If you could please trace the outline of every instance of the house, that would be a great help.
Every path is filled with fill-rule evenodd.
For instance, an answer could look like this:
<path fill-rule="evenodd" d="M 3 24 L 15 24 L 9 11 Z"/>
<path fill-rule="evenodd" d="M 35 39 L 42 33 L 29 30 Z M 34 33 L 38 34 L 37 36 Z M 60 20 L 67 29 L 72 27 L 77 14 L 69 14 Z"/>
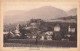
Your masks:
<path fill-rule="evenodd" d="M 59 24 L 55 25 L 57 26 L 54 26 L 54 32 L 59 32 L 60 30 L 61 29 Z"/>
<path fill-rule="evenodd" d="M 10 32 L 3 32 L 3 34 L 8 34 Z"/>
<path fill-rule="evenodd" d="M 73 32 L 74 33 L 76 29 L 75 27 L 71 27 L 69 24 L 68 31 L 69 32 Z"/>
<path fill-rule="evenodd" d="M 45 36 L 47 40 L 52 40 L 53 31 L 47 31 L 46 33 L 45 31 Z"/>
<path fill-rule="evenodd" d="M 40 36 L 40 40 L 45 40 L 45 33 L 42 33 L 38 36 Z"/>
<path fill-rule="evenodd" d="M 28 35 L 27 38 L 31 38 L 32 37 Z"/>
<path fill-rule="evenodd" d="M 38 36 L 33 35 L 32 38 L 34 39 Z"/>
<path fill-rule="evenodd" d="M 44 35 L 43 37 L 42 35 L 40 40 L 44 40 Z"/>
<path fill-rule="evenodd" d="M 16 36 L 11 32 L 4 32 L 3 35 L 4 33 L 4 37 L 8 38 L 12 38 Z"/>
<path fill-rule="evenodd" d="M 15 35 L 11 32 L 9 33 L 11 34 L 10 37 L 15 37 Z"/>

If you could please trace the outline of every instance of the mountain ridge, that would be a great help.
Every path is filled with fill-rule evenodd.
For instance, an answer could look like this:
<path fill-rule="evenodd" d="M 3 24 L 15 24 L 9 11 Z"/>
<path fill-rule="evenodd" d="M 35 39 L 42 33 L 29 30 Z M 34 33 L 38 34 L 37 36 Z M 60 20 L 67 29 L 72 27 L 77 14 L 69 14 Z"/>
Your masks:
<path fill-rule="evenodd" d="M 45 6 L 43 7 L 42 7 L 34 9 L 27 11 L 19 11 L 15 12 L 17 11 L 12 11 L 11 13 L 11 11 L 7 13 L 6 13 L 4 17 L 6 17 L 4 19 L 4 23 L 14 23 L 22 21 L 24 21 L 32 19 L 41 19 L 45 20 L 50 19 L 48 20 L 53 19 L 64 17 L 67 17 L 67 13 L 64 11 L 60 9 L 50 6 Z"/>

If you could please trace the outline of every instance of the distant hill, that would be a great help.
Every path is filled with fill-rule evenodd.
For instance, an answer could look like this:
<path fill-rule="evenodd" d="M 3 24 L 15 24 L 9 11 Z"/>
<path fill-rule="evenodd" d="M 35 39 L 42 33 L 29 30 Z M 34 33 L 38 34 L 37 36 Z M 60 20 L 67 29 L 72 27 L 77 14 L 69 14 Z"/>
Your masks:
<path fill-rule="evenodd" d="M 70 16 L 76 16 L 77 14 L 77 8 L 74 8 L 70 10 L 69 9 L 68 14 Z"/>
<path fill-rule="evenodd" d="M 27 11 L 20 11 L 22 10 L 14 11 L 9 11 L 5 13 L 4 18 L 4 23 L 7 23 L 5 24 L 10 23 L 15 23 L 21 21 L 26 21 L 31 19 L 33 19 L 31 18 L 38 19 L 36 18 L 45 20 L 49 19 L 53 19 L 62 17 L 66 17 L 67 15 L 68 14 L 64 11 L 60 9 L 50 6 L 45 6 L 43 7 L 34 9 Z"/>
<path fill-rule="evenodd" d="M 77 23 L 77 16 L 70 16 L 66 17 L 63 17 L 55 19 L 52 19 L 46 22 L 57 22 L 68 23 Z"/>

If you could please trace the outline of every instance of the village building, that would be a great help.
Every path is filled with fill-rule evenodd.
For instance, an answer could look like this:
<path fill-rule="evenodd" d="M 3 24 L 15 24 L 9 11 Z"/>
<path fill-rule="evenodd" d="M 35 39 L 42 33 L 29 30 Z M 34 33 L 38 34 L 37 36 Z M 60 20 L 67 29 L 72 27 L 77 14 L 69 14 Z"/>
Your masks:
<path fill-rule="evenodd" d="M 75 27 L 71 27 L 69 24 L 68 31 L 69 32 L 75 32 L 76 28 Z"/>
<path fill-rule="evenodd" d="M 54 25 L 54 32 L 59 32 L 60 30 L 60 25 L 58 23 L 55 27 Z"/>
<path fill-rule="evenodd" d="M 40 40 L 44 40 L 46 38 L 43 36 L 41 36 Z"/>
<path fill-rule="evenodd" d="M 46 41 L 47 40 L 52 40 L 53 31 L 49 31 L 45 32 Z"/>
<path fill-rule="evenodd" d="M 35 39 L 36 39 L 37 36 L 33 35 L 32 38 Z"/>
<path fill-rule="evenodd" d="M 16 36 L 11 32 L 5 32 L 3 33 L 5 38 L 14 38 Z"/>
<path fill-rule="evenodd" d="M 3 34 L 8 34 L 10 32 L 3 32 Z"/>

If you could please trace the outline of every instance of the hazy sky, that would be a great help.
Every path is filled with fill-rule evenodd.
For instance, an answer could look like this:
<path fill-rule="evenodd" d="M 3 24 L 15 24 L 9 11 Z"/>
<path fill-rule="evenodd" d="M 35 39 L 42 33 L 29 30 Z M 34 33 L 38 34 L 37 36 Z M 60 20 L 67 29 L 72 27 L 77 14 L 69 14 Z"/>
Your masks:
<path fill-rule="evenodd" d="M 19 1 L 9 1 L 7 2 L 3 2 L 2 4 L 2 8 L 4 12 L 8 11 L 17 10 L 25 10 L 23 11 L 27 10 L 26 11 L 37 8 L 45 6 L 51 6 L 61 9 L 65 11 L 69 11 L 70 9 L 75 8 L 77 7 L 76 2 L 27 2 L 21 1 L 23 2 Z"/>

